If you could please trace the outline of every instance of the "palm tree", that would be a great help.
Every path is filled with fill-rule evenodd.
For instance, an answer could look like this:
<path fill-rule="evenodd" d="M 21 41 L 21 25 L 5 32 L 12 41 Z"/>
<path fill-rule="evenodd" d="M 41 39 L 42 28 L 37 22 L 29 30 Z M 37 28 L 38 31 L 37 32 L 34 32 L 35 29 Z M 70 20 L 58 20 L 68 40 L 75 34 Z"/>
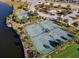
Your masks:
<path fill-rule="evenodd" d="M 49 10 L 50 9 L 50 5 L 47 5 L 46 3 L 45 7 L 46 10 Z M 47 3 L 49 2 L 45 2 Z"/>
<path fill-rule="evenodd" d="M 63 19 L 60 17 L 58 17 L 58 20 L 61 21 Z"/>
<path fill-rule="evenodd" d="M 27 22 L 29 17 L 28 16 L 24 17 L 26 16 L 23 16 L 21 21 L 24 23 Z"/>
<path fill-rule="evenodd" d="M 35 10 L 33 14 L 33 15 L 37 16 L 35 15 L 38 15 L 37 11 Z"/>
<path fill-rule="evenodd" d="M 72 24 L 76 27 L 79 25 L 77 24 L 79 23 L 75 22 Z"/>
<path fill-rule="evenodd" d="M 53 8 L 53 3 L 50 3 L 51 8 Z"/>
<path fill-rule="evenodd" d="M 13 2 L 15 0 L 10 0 Z"/>
<path fill-rule="evenodd" d="M 48 10 L 48 6 L 46 5 L 45 4 L 44 10 L 48 11 L 46 10 Z"/>
<path fill-rule="evenodd" d="M 38 6 L 36 4 L 35 9 L 38 10 Z"/>
<path fill-rule="evenodd" d="M 61 5 L 56 6 L 59 8 L 61 8 Z"/>
<path fill-rule="evenodd" d="M 67 10 L 71 10 L 71 6 L 69 5 L 67 5 Z"/>
<path fill-rule="evenodd" d="M 17 0 L 15 1 L 20 2 L 22 0 Z"/>
<path fill-rule="evenodd" d="M 62 21 L 64 21 L 67 27 L 69 27 L 68 20 L 69 19 L 65 19 Z"/>
<path fill-rule="evenodd" d="M 43 18 L 40 16 L 38 16 L 39 21 L 41 19 Z"/>
<path fill-rule="evenodd" d="M 22 27 L 18 27 L 18 28 L 21 32 L 23 28 Z"/>
<path fill-rule="evenodd" d="M 25 36 L 24 39 L 29 39 L 28 36 Z"/>
<path fill-rule="evenodd" d="M 68 19 L 66 19 L 62 20 L 66 23 L 68 23 Z"/>

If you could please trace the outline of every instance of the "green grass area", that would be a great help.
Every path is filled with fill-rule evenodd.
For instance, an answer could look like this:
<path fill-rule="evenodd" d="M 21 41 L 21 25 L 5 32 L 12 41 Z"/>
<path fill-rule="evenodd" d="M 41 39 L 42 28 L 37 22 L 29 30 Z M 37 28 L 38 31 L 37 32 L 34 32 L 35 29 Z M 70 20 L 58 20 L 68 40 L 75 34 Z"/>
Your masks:
<path fill-rule="evenodd" d="M 74 58 L 72 57 L 78 58 L 79 56 L 79 51 L 77 50 L 79 47 L 79 45 L 74 42 L 70 42 L 67 44 L 71 46 L 68 46 L 65 50 L 61 51 L 58 51 L 58 54 L 54 53 L 52 53 L 47 56 L 46 57 L 50 56 L 54 58 L 71 58 L 69 57 Z"/>
<path fill-rule="evenodd" d="M 79 33 L 77 31 L 76 33 L 76 28 L 71 27 L 67 27 L 63 25 L 62 26 L 65 30 L 69 32 L 75 36 L 74 40 L 72 41 L 67 43 L 67 45 L 68 45 L 70 46 L 66 47 L 67 48 L 62 51 L 57 50 L 59 51 L 57 51 L 58 53 L 55 52 L 50 54 L 47 56 L 46 57 L 52 56 L 50 57 L 55 58 L 79 58 L 79 51 L 77 50 L 79 47 L 79 45 L 73 41 L 76 40 L 79 40 Z"/>
<path fill-rule="evenodd" d="M 62 24 L 63 29 L 67 31 L 68 32 L 69 32 L 75 36 L 74 40 L 69 42 L 68 41 L 66 45 L 65 43 L 66 46 L 69 45 L 68 48 L 67 46 L 65 50 L 61 51 L 58 50 L 60 49 L 57 49 L 58 51 L 52 53 L 46 56 L 47 57 L 51 56 L 51 58 L 74 58 L 72 57 L 77 58 L 79 58 L 79 51 L 77 50 L 79 47 L 79 45 L 73 41 L 75 40 L 79 40 L 79 33 L 77 31 L 76 33 L 76 28 L 72 27 L 68 26 L 70 27 L 67 27 L 63 25 Z M 75 34 L 74 35 L 74 33 L 75 33 Z M 57 52 L 59 53 L 56 53 Z"/>

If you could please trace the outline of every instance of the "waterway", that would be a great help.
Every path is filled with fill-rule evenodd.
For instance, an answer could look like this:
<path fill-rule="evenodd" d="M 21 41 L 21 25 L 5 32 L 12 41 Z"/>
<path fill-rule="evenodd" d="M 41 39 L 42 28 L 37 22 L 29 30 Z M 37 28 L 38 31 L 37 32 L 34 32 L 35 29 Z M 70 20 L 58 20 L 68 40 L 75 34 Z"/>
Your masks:
<path fill-rule="evenodd" d="M 18 58 L 22 57 L 20 58 L 24 57 L 24 53 L 23 44 L 22 46 L 21 40 L 19 36 L 13 28 L 10 28 L 6 26 L 6 17 L 10 14 L 12 13 L 13 9 L 13 8 L 6 4 L 2 2 L 0 2 L 0 57 L 3 58 L 3 57 L 6 58 Z"/>

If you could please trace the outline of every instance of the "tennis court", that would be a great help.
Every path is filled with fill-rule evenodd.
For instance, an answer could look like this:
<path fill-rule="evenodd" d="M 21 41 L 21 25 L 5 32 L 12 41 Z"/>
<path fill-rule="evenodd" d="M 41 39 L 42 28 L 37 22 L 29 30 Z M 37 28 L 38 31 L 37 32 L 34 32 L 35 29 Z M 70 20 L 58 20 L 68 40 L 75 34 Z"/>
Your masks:
<path fill-rule="evenodd" d="M 46 21 L 41 22 L 38 24 L 29 25 L 26 29 L 26 30 L 31 38 L 32 38 L 32 41 L 37 50 L 40 54 L 44 54 L 49 53 L 52 51 L 56 51 L 54 50 L 59 46 L 60 42 L 67 42 L 67 41 L 72 39 L 73 37 L 74 36 L 69 33 L 63 30 L 60 26 L 56 24 L 52 21 L 48 20 L 44 20 Z"/>

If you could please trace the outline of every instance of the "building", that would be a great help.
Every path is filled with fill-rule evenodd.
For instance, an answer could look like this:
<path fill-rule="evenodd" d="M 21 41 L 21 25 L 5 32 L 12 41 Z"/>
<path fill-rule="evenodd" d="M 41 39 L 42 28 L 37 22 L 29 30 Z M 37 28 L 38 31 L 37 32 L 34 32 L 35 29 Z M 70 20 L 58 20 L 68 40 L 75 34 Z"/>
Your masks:
<path fill-rule="evenodd" d="M 79 3 L 79 0 L 63 0 L 63 1 L 71 3 Z"/>
<path fill-rule="evenodd" d="M 64 0 L 44 0 L 47 2 L 57 2 L 62 1 Z"/>
<path fill-rule="evenodd" d="M 63 2 L 74 3 L 79 3 L 79 0 L 44 0 L 47 2 Z"/>
<path fill-rule="evenodd" d="M 10 0 L 13 1 L 22 2 L 26 2 L 28 0 Z"/>

